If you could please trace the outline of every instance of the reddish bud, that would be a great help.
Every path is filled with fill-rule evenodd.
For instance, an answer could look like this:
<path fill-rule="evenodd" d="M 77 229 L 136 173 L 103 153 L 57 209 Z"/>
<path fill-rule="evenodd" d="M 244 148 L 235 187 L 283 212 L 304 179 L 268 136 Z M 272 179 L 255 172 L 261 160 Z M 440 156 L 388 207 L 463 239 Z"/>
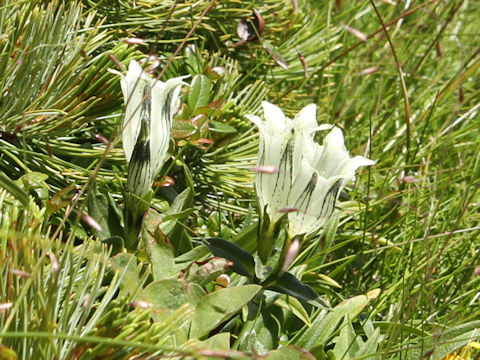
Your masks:
<path fill-rule="evenodd" d="M 103 136 L 99 134 L 95 134 L 95 139 L 103 143 L 108 146 L 110 145 L 110 142 Z"/>
<path fill-rule="evenodd" d="M 97 231 L 102 231 L 102 228 L 98 222 L 92 217 L 86 214 L 82 214 L 82 216 L 81 216 L 83 221 L 92 228 Z"/>
<path fill-rule="evenodd" d="M 12 269 L 10 272 L 15 275 L 24 278 L 28 278 L 32 276 L 31 273 L 25 271 Z"/>
<path fill-rule="evenodd" d="M 207 144 L 209 145 L 214 143 L 214 141 L 210 139 L 205 138 L 202 138 L 195 140 L 194 143 L 199 144 Z"/>
<path fill-rule="evenodd" d="M 288 207 L 288 206 L 277 210 L 278 212 L 283 213 L 287 213 L 296 212 L 298 209 L 294 207 Z"/>
<path fill-rule="evenodd" d="M 377 66 L 373 66 L 375 67 L 370 67 L 365 69 L 360 72 L 361 75 L 367 75 L 375 73 L 379 71 L 381 69 Z"/>
<path fill-rule="evenodd" d="M 158 186 L 163 187 L 169 187 L 175 185 L 175 183 L 174 179 L 169 176 L 165 176 L 165 177 L 162 182 L 159 183 Z"/>
<path fill-rule="evenodd" d="M 356 29 L 349 26 L 345 26 L 345 29 L 349 32 L 354 36 L 360 40 L 364 42 L 367 42 L 368 39 L 366 35 L 360 31 Z"/>
<path fill-rule="evenodd" d="M 150 303 L 146 301 L 142 300 L 135 300 L 130 303 L 130 306 L 137 308 L 148 309 L 152 307 L 153 305 Z"/>
<path fill-rule="evenodd" d="M 123 40 L 125 43 L 133 45 L 141 44 L 145 43 L 146 40 L 140 38 L 136 38 L 135 37 L 131 38 L 128 38 Z"/>
<path fill-rule="evenodd" d="M 59 264 L 57 259 L 53 252 L 49 251 L 47 255 L 48 255 L 50 260 L 53 272 L 58 272 L 59 268 Z"/>
<path fill-rule="evenodd" d="M 401 178 L 401 181 L 404 183 L 409 183 L 407 184 L 414 183 L 418 183 L 419 181 L 418 179 L 412 176 L 405 176 Z"/>
<path fill-rule="evenodd" d="M 112 54 L 110 54 L 108 55 L 111 61 L 122 71 L 126 71 L 125 67 L 121 64 L 121 62 Z"/>

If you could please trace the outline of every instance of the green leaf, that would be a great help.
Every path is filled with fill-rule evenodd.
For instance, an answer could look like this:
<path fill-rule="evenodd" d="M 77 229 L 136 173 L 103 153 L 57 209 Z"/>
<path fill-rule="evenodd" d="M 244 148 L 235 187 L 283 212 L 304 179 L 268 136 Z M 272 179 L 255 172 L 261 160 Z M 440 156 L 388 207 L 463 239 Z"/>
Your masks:
<path fill-rule="evenodd" d="M 372 359 L 376 359 L 378 358 L 376 354 L 379 345 L 383 338 L 380 335 L 380 329 L 376 328 L 373 333 L 369 335 L 367 340 L 361 344 L 359 349 L 356 353 L 354 357 L 357 358 Z"/>
<path fill-rule="evenodd" d="M 28 194 L 21 189 L 17 184 L 8 177 L 3 172 L 0 172 L 0 187 L 4 188 L 7 191 L 14 197 L 26 208 L 29 206 L 29 198 Z"/>
<path fill-rule="evenodd" d="M 233 134 L 238 132 L 235 128 L 231 126 L 218 121 L 212 120 L 210 120 L 209 125 L 209 129 L 214 132 L 226 134 Z"/>
<path fill-rule="evenodd" d="M 293 345 L 289 345 L 268 353 L 268 355 L 262 359 L 269 360 L 316 360 L 314 356 L 309 352 Z"/>
<path fill-rule="evenodd" d="M 231 240 L 240 247 L 249 252 L 252 253 L 256 250 L 257 239 L 258 235 L 258 222 L 255 222 L 249 225 L 248 225 L 237 235 Z"/>
<path fill-rule="evenodd" d="M 351 322 L 347 315 L 344 319 L 340 332 L 339 336 L 337 338 L 333 352 L 338 359 L 342 359 L 349 360 L 353 358 L 360 347 L 357 341 L 355 332 Z"/>
<path fill-rule="evenodd" d="M 297 298 L 289 296 L 283 295 L 277 299 L 274 303 L 276 305 L 293 313 L 297 317 L 301 320 L 309 327 L 311 327 L 311 321 L 307 312 L 301 303 Z"/>
<path fill-rule="evenodd" d="M 207 76 L 203 75 L 195 75 L 190 86 L 190 91 L 188 95 L 188 99 L 187 101 L 189 108 L 192 113 L 198 108 L 203 107 L 208 105 L 210 97 L 211 80 Z"/>
<path fill-rule="evenodd" d="M 206 239 L 206 245 L 209 249 L 215 256 L 222 257 L 233 262 L 232 270 L 242 275 L 252 278 L 255 272 L 255 263 L 254 258 L 251 254 L 240 247 L 236 244 L 230 241 L 221 238 L 213 237 Z"/>
<path fill-rule="evenodd" d="M 201 73 L 203 70 L 203 64 L 201 55 L 199 55 L 196 46 L 193 44 L 189 44 L 189 45 L 185 47 L 185 51 L 184 51 L 186 59 L 186 62 L 192 75 Z"/>
<path fill-rule="evenodd" d="M 25 174 L 15 181 L 18 186 L 23 190 L 27 192 L 33 191 L 37 198 L 41 200 L 42 202 L 48 199 L 49 194 L 49 190 L 47 185 L 44 181 L 48 179 L 48 175 L 43 173 L 39 172 L 32 171 Z"/>
<path fill-rule="evenodd" d="M 268 289 L 274 291 L 278 292 L 295 297 L 295 298 L 309 302 L 311 304 L 321 308 L 327 308 L 329 307 L 321 297 L 309 286 L 303 283 L 290 273 L 286 272 L 279 277 L 273 284 L 268 286 Z"/>
<path fill-rule="evenodd" d="M 192 321 L 190 332 L 190 337 L 200 338 L 206 335 L 212 330 L 235 314 L 257 294 L 262 290 L 260 285 L 249 284 L 241 286 L 221 289 L 207 295 L 201 299 L 196 308 Z"/>
<path fill-rule="evenodd" d="M 198 341 L 198 348 L 205 349 L 221 351 L 226 351 L 230 350 L 230 337 L 231 337 L 230 333 L 222 332 L 223 333 L 216 334 L 210 337 L 204 341 Z M 202 357 L 202 359 L 209 360 L 218 360 L 218 357 Z"/>
<path fill-rule="evenodd" d="M 239 350 L 260 355 L 264 355 L 267 351 L 272 350 L 278 347 L 279 337 L 279 325 L 280 321 L 276 318 L 272 311 L 277 309 L 268 306 L 259 312 L 257 307 L 254 310 L 256 316 L 252 319 L 246 322 L 239 337 L 237 342 L 239 345 Z M 249 313 L 251 310 L 249 305 L 249 307 Z"/>
<path fill-rule="evenodd" d="M 146 250 L 152 264 L 154 281 L 170 277 L 174 275 L 174 266 L 175 262 L 174 253 L 174 249 L 172 245 L 161 231 L 159 231 L 159 227 L 162 222 L 162 216 L 157 211 L 150 209 L 147 213 L 144 221 L 144 225 L 142 233 Z"/>
<path fill-rule="evenodd" d="M 139 278 L 139 274 L 140 270 L 137 266 L 137 258 L 133 254 L 125 253 L 121 253 L 112 258 L 112 268 L 117 271 L 124 273 L 124 275 L 121 284 L 121 290 L 125 292 L 129 295 L 135 294 L 138 290 L 140 282 Z"/>
<path fill-rule="evenodd" d="M 123 237 L 123 230 L 121 225 L 122 221 L 122 213 L 116 204 L 112 196 L 106 188 L 104 189 L 98 190 L 95 183 L 90 187 L 87 199 L 88 212 L 90 216 L 96 220 L 101 227 L 101 230 L 96 231 L 96 235 L 102 240 L 114 237 Z"/>
<path fill-rule="evenodd" d="M 361 295 L 346 300 L 341 303 L 331 310 L 332 311 L 323 310 L 318 313 L 312 324 L 312 327 L 298 333 L 291 341 L 293 343 L 315 353 L 316 349 L 322 350 L 324 346 L 334 335 L 341 320 L 347 316 L 353 321 L 369 302 L 371 298 L 365 295 Z"/>
<path fill-rule="evenodd" d="M 43 186 L 43 182 L 48 179 L 48 175 L 38 172 L 29 172 L 20 177 L 20 179 L 24 184 L 28 186 L 33 187 Z"/>
<path fill-rule="evenodd" d="M 41 200 L 43 204 L 48 198 L 49 196 L 49 191 L 48 186 L 44 181 L 48 179 L 48 175 L 44 174 L 44 173 L 32 171 L 33 172 L 28 172 L 13 182 L 19 186 L 21 190 L 28 194 L 34 195 L 36 199 Z"/>
<path fill-rule="evenodd" d="M 111 250 L 110 255 L 116 255 L 123 251 L 124 247 L 124 242 L 122 237 L 116 236 L 113 236 L 100 241 L 104 244 L 108 246 L 106 247 L 111 247 Z"/>
<path fill-rule="evenodd" d="M 175 260 L 176 264 L 184 264 L 189 263 L 200 260 L 210 254 L 210 252 L 207 247 L 200 246 L 198 246 L 183 254 L 176 257 Z"/>
<path fill-rule="evenodd" d="M 176 140 L 184 139 L 188 138 L 193 135 L 197 131 L 197 127 L 189 120 L 181 119 L 176 119 L 178 120 L 174 120 L 172 128 L 172 137 Z"/>
<path fill-rule="evenodd" d="M 205 292 L 201 287 L 196 284 L 176 279 L 166 279 L 162 280 L 158 280 L 151 283 L 144 289 L 142 299 L 152 304 L 157 311 L 153 311 L 153 317 L 158 320 L 163 319 L 173 314 L 176 310 L 185 305 L 192 311 L 196 308 L 199 301 L 204 298 Z"/>

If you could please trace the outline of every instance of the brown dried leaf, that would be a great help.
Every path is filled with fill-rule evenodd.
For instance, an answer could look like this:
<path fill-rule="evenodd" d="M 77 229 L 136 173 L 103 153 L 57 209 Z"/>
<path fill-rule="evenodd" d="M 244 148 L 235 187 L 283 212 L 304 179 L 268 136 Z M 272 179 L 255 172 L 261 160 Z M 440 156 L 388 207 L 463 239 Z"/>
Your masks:
<path fill-rule="evenodd" d="M 254 10 L 252 14 L 253 19 L 242 19 L 238 21 L 237 28 L 237 33 L 239 37 L 242 41 L 251 41 L 256 40 L 261 37 L 265 30 L 265 26 L 266 24 L 264 19 L 258 11 Z"/>

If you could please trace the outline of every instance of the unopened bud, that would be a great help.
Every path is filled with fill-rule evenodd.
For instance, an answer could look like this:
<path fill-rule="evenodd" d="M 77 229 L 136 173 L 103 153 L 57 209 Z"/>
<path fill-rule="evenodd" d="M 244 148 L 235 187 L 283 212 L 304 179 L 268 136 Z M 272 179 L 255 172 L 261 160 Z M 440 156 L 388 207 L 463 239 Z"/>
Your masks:
<path fill-rule="evenodd" d="M 92 217 L 86 214 L 82 214 L 82 216 L 81 216 L 83 221 L 92 228 L 97 231 L 102 231 L 102 228 L 98 222 Z"/>
<path fill-rule="evenodd" d="M 53 252 L 51 251 L 49 251 L 47 255 L 48 255 L 50 260 L 53 272 L 58 272 L 59 268 L 59 264 L 57 259 Z"/>
<path fill-rule="evenodd" d="M 349 32 L 354 36 L 360 40 L 364 42 L 367 42 L 368 39 L 366 35 L 360 31 L 356 29 L 349 26 L 345 26 L 345 29 Z"/>
<path fill-rule="evenodd" d="M 284 261 L 280 270 L 280 273 L 284 273 L 293 262 L 295 259 L 297 255 L 300 248 L 300 241 L 298 237 L 295 237 L 291 244 L 290 245 L 285 256 Z"/>

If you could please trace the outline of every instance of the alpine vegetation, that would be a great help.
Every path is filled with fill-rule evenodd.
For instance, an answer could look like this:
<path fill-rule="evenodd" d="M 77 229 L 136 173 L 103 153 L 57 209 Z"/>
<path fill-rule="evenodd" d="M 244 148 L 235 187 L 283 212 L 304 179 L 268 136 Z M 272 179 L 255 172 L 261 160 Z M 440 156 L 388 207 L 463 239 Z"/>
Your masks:
<path fill-rule="evenodd" d="M 121 74 L 121 86 L 126 106 L 123 124 L 122 141 L 128 164 L 125 229 L 127 247 L 131 248 L 135 245 L 142 219 L 151 198 L 151 188 L 167 157 L 171 133 L 173 116 L 178 109 L 180 102 L 179 96 L 184 77 L 176 77 L 163 82 L 147 75 L 136 61 L 132 60 L 129 65 L 128 71 L 125 76 Z"/>
<path fill-rule="evenodd" d="M 265 120 L 253 115 L 247 115 L 248 119 L 258 127 L 260 138 L 255 188 L 260 209 L 261 227 L 258 247 L 260 256 L 264 262 L 273 250 L 274 239 L 278 234 L 283 219 L 287 220 L 288 245 L 295 236 L 304 237 L 315 233 L 322 227 L 332 214 L 339 195 L 348 182 L 355 178 L 356 168 L 375 164 L 375 162 L 362 156 L 350 157 L 344 143 L 343 133 L 339 128 L 326 124 L 318 125 L 316 119 L 316 104 L 306 105 L 292 120 L 286 117 L 280 108 L 264 100 L 262 104 Z M 314 141 L 316 131 L 332 130 L 325 136 L 323 146 Z"/>

